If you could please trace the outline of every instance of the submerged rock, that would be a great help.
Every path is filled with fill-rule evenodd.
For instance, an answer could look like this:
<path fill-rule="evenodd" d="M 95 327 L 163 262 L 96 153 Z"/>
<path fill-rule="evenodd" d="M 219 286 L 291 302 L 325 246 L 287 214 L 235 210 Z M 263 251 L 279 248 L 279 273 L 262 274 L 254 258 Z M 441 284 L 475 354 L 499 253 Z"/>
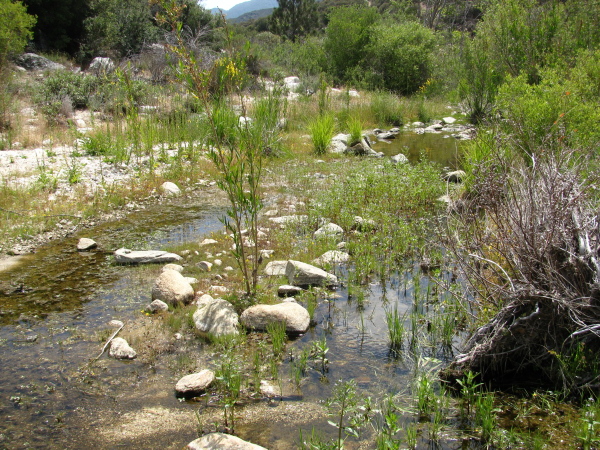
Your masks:
<path fill-rule="evenodd" d="M 215 432 L 206 435 L 189 443 L 187 447 L 188 450 L 268 450 L 261 446 L 244 441 L 237 437 L 222 433 Z"/>
<path fill-rule="evenodd" d="M 122 248 L 115 251 L 114 255 L 116 263 L 123 264 L 138 264 L 161 263 L 168 263 L 181 261 L 182 257 L 176 254 L 158 250 L 138 251 L 134 251 L 124 248 Z"/>
<path fill-rule="evenodd" d="M 269 323 L 278 322 L 284 322 L 286 325 L 286 331 L 293 334 L 304 333 L 308 329 L 310 322 L 310 317 L 308 311 L 302 306 L 294 302 L 287 302 L 274 305 L 265 305 L 263 304 L 251 306 L 243 312 L 240 319 L 243 324 L 248 328 L 264 331 Z"/>
<path fill-rule="evenodd" d="M 177 383 L 175 389 L 177 394 L 181 396 L 187 396 L 201 394 L 211 385 L 215 378 L 215 373 L 208 369 L 201 370 L 203 371 L 182 377 Z"/>
<path fill-rule="evenodd" d="M 214 336 L 231 335 L 235 335 L 239 334 L 239 317 L 232 304 L 222 298 L 214 299 L 209 295 L 203 295 L 196 302 L 198 308 L 194 314 L 193 319 L 196 327 L 200 332 Z"/>
<path fill-rule="evenodd" d="M 117 359 L 134 359 L 137 355 L 135 351 L 131 348 L 126 340 L 122 338 L 114 338 L 111 342 L 111 344 L 109 352 L 109 356 L 113 357 Z"/>
<path fill-rule="evenodd" d="M 194 297 L 194 290 L 188 281 L 179 272 L 172 270 L 165 270 L 158 276 L 152 289 L 152 299 L 154 300 L 158 299 L 172 305 L 180 303 L 186 304 L 191 302 Z"/>

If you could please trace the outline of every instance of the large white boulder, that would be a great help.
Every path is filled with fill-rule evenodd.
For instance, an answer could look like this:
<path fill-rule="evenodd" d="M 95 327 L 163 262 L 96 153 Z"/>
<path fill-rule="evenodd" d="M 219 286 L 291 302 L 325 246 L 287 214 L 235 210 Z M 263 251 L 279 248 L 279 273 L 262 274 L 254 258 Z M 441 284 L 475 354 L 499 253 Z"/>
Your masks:
<path fill-rule="evenodd" d="M 243 312 L 240 319 L 244 326 L 251 329 L 264 331 L 269 323 L 278 322 L 284 322 L 286 325 L 286 331 L 292 334 L 303 333 L 308 329 L 310 322 L 310 317 L 308 311 L 302 306 L 294 302 L 286 302 L 273 305 L 266 305 L 262 304 L 251 306 Z"/>
<path fill-rule="evenodd" d="M 152 300 L 161 300 L 168 304 L 174 305 L 180 303 L 186 304 L 191 302 L 194 297 L 194 290 L 190 284 L 181 273 L 174 270 L 164 270 L 155 281 L 152 291 Z"/>
<path fill-rule="evenodd" d="M 299 261 L 289 260 L 286 269 L 286 274 L 289 284 L 297 286 L 329 286 L 336 285 L 338 281 L 337 277 L 317 267 Z"/>
<path fill-rule="evenodd" d="M 111 342 L 111 344 L 109 352 L 109 356 L 113 357 L 117 359 L 134 359 L 137 355 L 135 351 L 131 348 L 126 340 L 122 338 L 114 338 Z"/>
<path fill-rule="evenodd" d="M 233 335 L 237 335 L 239 332 L 238 328 L 239 324 L 239 317 L 232 304 L 223 299 L 218 298 L 216 299 L 209 295 L 205 294 L 198 299 L 196 303 L 198 308 L 194 314 L 193 318 L 196 328 L 201 332 L 212 336 Z"/>
<path fill-rule="evenodd" d="M 177 383 L 175 389 L 177 394 L 183 396 L 198 394 L 203 392 L 211 385 L 215 378 L 215 373 L 208 369 L 201 370 L 203 371 L 182 377 Z"/>

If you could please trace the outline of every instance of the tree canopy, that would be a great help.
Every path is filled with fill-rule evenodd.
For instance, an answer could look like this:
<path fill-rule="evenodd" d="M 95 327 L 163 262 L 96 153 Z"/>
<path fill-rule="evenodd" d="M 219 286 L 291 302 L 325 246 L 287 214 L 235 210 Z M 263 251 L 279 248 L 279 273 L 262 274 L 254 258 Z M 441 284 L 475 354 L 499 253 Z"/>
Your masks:
<path fill-rule="evenodd" d="M 306 35 L 318 27 L 317 7 L 315 0 L 278 0 L 279 6 L 272 13 L 270 25 L 273 32 L 284 37 L 294 41 L 298 38 Z"/>

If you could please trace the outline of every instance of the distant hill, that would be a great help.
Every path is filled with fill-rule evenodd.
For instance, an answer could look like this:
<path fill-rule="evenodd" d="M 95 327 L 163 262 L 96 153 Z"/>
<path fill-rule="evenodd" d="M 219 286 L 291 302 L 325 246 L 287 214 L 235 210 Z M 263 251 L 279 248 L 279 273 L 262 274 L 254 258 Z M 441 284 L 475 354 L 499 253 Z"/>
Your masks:
<path fill-rule="evenodd" d="M 272 9 L 278 6 L 277 0 L 250 0 L 236 5 L 227 11 L 223 11 L 227 19 L 235 19 L 245 14 L 255 12 L 253 11 Z M 214 8 L 210 11 L 214 13 L 219 13 L 219 9 Z"/>
<path fill-rule="evenodd" d="M 241 15 L 235 18 L 229 20 L 233 23 L 240 23 L 252 21 L 265 17 L 269 16 L 273 12 L 274 8 L 268 8 L 266 9 L 256 10 Z"/>

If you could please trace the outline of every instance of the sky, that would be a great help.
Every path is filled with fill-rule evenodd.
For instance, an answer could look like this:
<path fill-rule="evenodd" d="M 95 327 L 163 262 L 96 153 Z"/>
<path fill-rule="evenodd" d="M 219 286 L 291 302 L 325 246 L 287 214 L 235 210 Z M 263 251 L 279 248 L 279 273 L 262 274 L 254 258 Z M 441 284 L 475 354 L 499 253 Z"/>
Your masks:
<path fill-rule="evenodd" d="M 205 8 L 209 10 L 213 8 L 220 8 L 224 10 L 228 10 L 237 4 L 241 3 L 248 0 L 201 0 L 199 3 Z"/>

